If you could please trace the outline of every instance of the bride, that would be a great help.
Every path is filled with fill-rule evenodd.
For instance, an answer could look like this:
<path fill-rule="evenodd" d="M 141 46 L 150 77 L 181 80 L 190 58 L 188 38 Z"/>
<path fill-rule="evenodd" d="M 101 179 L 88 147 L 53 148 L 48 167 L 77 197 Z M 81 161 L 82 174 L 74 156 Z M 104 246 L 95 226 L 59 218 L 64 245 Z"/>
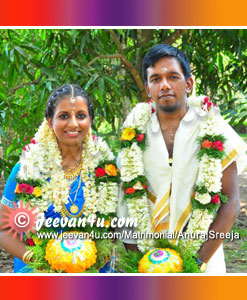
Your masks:
<path fill-rule="evenodd" d="M 114 162 L 114 156 L 104 141 L 91 135 L 90 131 L 94 116 L 93 106 L 85 91 L 78 86 L 66 84 L 53 91 L 47 102 L 44 120 L 31 143 L 24 148 L 19 161 L 13 169 L 6 184 L 0 207 L 0 220 L 9 211 L 8 207 L 14 208 L 14 203 L 21 199 L 25 204 L 30 202 L 33 207 L 38 206 L 39 210 L 44 213 L 46 218 L 50 217 L 54 218 L 59 217 L 77 218 L 81 216 L 94 216 L 98 213 L 108 215 L 116 212 L 118 193 L 118 183 L 119 174 Z M 15 257 L 14 262 L 14 272 L 23 272 L 23 267 L 34 259 L 33 252 L 27 249 L 27 242 L 21 241 L 18 235 L 13 239 L 13 234 L 6 235 L 6 230 L 0 229 L 0 246 Z M 0 228 L 5 224 L 1 223 Z"/>

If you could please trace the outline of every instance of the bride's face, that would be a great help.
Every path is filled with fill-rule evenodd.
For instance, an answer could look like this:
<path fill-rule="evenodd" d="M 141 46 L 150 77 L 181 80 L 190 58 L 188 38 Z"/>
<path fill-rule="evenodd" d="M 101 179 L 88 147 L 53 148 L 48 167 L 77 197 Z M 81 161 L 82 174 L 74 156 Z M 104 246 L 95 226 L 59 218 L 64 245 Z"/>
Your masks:
<path fill-rule="evenodd" d="M 59 147 L 68 146 L 73 146 L 80 145 L 85 138 L 88 133 L 91 126 L 91 119 L 89 115 L 88 109 L 87 100 L 81 97 L 82 96 L 77 96 L 74 103 L 71 103 L 71 98 L 67 97 L 61 100 L 58 104 L 55 109 L 53 118 L 47 118 L 49 126 L 53 129 L 58 141 Z"/>

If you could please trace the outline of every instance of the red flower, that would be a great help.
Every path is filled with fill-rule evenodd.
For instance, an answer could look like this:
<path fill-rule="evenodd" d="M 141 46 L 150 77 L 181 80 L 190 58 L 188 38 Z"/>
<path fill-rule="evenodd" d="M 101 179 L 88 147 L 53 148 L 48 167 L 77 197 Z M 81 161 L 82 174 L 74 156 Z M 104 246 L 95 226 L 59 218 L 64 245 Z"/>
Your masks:
<path fill-rule="evenodd" d="M 222 141 L 218 140 L 217 141 L 213 143 L 212 148 L 215 149 L 220 150 L 218 151 L 223 151 L 224 150 Z"/>
<path fill-rule="evenodd" d="M 105 169 L 101 168 L 97 168 L 95 172 L 97 178 L 98 177 L 102 177 L 106 174 Z"/>
<path fill-rule="evenodd" d="M 32 139 L 29 141 L 33 144 L 34 144 L 38 143 L 33 139 Z"/>
<path fill-rule="evenodd" d="M 147 186 L 145 185 L 142 186 L 144 187 L 142 188 L 147 189 Z"/>
<path fill-rule="evenodd" d="M 212 104 L 210 101 L 209 103 L 208 101 L 207 106 L 208 111 L 211 106 Z"/>
<path fill-rule="evenodd" d="M 30 147 L 28 143 L 27 145 L 23 147 L 24 152 L 25 151 L 30 150 Z"/>
<path fill-rule="evenodd" d="M 220 198 L 218 194 L 217 194 L 211 197 L 211 203 L 219 204 L 220 202 Z"/>
<path fill-rule="evenodd" d="M 202 144 L 202 148 L 211 148 L 212 144 L 213 143 L 208 140 L 204 140 Z"/>
<path fill-rule="evenodd" d="M 152 97 L 151 99 L 150 97 L 149 103 L 152 103 L 153 101 Z"/>
<path fill-rule="evenodd" d="M 135 189 L 131 187 L 132 188 L 128 188 L 125 192 L 127 194 L 133 194 L 136 190 Z"/>
<path fill-rule="evenodd" d="M 155 110 L 152 106 L 152 114 L 155 113 Z"/>
<path fill-rule="evenodd" d="M 32 238 L 29 238 L 25 241 L 27 242 L 29 246 L 35 246 L 35 244 Z"/>
<path fill-rule="evenodd" d="M 31 186 L 27 184 L 21 183 L 22 184 L 18 185 L 19 192 L 22 193 L 32 194 L 34 190 L 33 186 Z"/>
<path fill-rule="evenodd" d="M 144 138 L 144 134 L 138 134 L 136 138 L 136 139 L 138 142 L 142 142 Z"/>
<path fill-rule="evenodd" d="M 212 103 L 208 97 L 205 97 L 204 100 L 203 105 L 207 105 L 207 110 L 209 110 L 212 105 L 215 106 L 216 106 L 213 102 Z"/>

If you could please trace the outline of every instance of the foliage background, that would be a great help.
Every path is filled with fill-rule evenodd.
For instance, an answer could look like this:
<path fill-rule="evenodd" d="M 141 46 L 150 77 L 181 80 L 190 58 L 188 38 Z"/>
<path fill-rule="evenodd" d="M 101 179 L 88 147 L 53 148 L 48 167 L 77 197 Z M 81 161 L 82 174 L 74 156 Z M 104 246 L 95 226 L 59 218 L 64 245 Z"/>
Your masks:
<path fill-rule="evenodd" d="M 43 118 L 46 100 L 53 89 L 65 83 L 76 83 L 85 89 L 93 101 L 96 112 L 96 118 L 93 128 L 96 134 L 104 135 L 115 151 L 117 147 L 116 138 L 119 133 L 123 120 L 133 105 L 139 101 L 148 101 L 142 77 L 141 66 L 144 55 L 152 46 L 158 43 L 167 43 L 178 47 L 187 54 L 192 66 L 192 72 L 196 82 L 196 94 L 206 94 L 220 105 L 223 115 L 239 132 L 246 133 L 247 117 L 247 30 L 241 29 L 232 30 L 224 29 L 219 30 L 213 29 L 111 29 L 107 30 L 97 29 L 74 29 L 70 30 L 58 29 L 17 29 L 13 30 L 0 29 L 0 134 L 2 150 L 0 154 L 0 170 L 7 177 L 12 167 L 18 160 L 22 147 L 29 142 Z"/>

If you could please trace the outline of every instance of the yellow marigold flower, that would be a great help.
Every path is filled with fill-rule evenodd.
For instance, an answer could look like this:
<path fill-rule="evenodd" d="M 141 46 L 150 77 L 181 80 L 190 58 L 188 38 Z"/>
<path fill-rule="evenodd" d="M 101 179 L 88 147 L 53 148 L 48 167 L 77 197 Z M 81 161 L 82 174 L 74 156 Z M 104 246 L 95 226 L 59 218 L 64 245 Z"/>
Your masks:
<path fill-rule="evenodd" d="M 41 195 L 41 188 L 39 187 L 35 187 L 33 193 L 34 196 L 36 197 L 40 197 Z"/>
<path fill-rule="evenodd" d="M 117 171 L 116 167 L 112 164 L 107 164 L 109 165 L 105 165 L 105 172 L 110 176 L 117 176 Z"/>
<path fill-rule="evenodd" d="M 15 191 L 15 193 L 20 193 L 19 188 L 19 184 L 17 184 Z"/>
<path fill-rule="evenodd" d="M 110 228 L 110 221 L 109 220 L 105 220 L 104 223 L 104 227 L 108 228 L 109 226 Z"/>
<path fill-rule="evenodd" d="M 126 140 L 130 141 L 136 136 L 136 132 L 134 128 L 125 128 L 122 133 L 121 138 L 122 140 Z"/>

